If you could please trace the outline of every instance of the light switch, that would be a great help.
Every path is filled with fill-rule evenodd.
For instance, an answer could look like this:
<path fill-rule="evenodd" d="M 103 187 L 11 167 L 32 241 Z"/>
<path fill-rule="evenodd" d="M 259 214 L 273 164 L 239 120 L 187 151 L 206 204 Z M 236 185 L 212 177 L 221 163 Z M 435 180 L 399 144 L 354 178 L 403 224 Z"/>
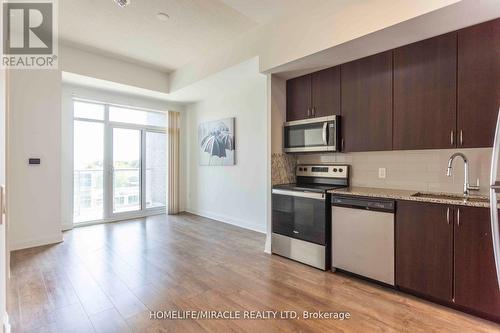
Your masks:
<path fill-rule="evenodd" d="M 383 179 L 387 178 L 386 177 L 386 168 L 379 168 L 378 171 L 378 178 Z"/>

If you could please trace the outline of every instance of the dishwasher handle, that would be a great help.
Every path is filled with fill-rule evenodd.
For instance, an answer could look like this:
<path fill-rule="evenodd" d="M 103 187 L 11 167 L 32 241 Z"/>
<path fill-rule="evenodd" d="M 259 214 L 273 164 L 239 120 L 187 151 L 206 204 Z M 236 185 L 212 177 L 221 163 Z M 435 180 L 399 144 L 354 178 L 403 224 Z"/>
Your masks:
<path fill-rule="evenodd" d="M 332 196 L 331 201 L 332 206 L 348 207 L 349 208 L 367 210 L 394 213 L 395 209 L 395 201 L 376 198 L 352 197 Z"/>

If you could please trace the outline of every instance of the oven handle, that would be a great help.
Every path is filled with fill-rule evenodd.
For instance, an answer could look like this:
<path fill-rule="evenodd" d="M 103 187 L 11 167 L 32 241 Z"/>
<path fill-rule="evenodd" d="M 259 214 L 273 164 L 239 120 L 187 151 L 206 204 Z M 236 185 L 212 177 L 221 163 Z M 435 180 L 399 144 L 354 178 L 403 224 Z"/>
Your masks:
<path fill-rule="evenodd" d="M 307 198 L 321 200 L 325 201 L 325 194 L 323 193 L 311 192 L 293 191 L 277 189 L 272 189 L 272 194 L 284 195 L 288 196 L 297 197 Z"/>

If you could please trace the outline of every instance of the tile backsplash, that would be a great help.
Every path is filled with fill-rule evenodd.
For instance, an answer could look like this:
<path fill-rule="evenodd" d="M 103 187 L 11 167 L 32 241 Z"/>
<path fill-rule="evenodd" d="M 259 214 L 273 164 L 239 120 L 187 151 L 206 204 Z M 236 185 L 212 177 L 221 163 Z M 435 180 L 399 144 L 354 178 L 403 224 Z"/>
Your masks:
<path fill-rule="evenodd" d="M 450 156 L 457 151 L 465 154 L 469 160 L 469 182 L 474 185 L 479 178 L 481 194 L 488 194 L 488 186 L 490 174 L 490 168 L 492 148 L 477 148 L 472 149 L 423 150 L 417 151 L 398 151 L 376 152 L 348 153 L 322 154 L 297 155 L 297 163 L 345 163 L 351 165 L 351 186 L 357 186 L 414 190 L 418 191 L 449 192 L 461 193 L 463 189 L 464 177 L 464 162 L 459 158 L 455 159 L 453 166 L 453 174 L 450 178 L 446 176 L 447 163 Z M 379 179 L 379 168 L 386 168 L 386 179 Z"/>
<path fill-rule="evenodd" d="M 295 176 L 296 156 L 288 154 L 280 153 L 273 153 L 271 157 L 271 167 L 272 181 L 272 185 L 280 184 L 295 183 Z"/>

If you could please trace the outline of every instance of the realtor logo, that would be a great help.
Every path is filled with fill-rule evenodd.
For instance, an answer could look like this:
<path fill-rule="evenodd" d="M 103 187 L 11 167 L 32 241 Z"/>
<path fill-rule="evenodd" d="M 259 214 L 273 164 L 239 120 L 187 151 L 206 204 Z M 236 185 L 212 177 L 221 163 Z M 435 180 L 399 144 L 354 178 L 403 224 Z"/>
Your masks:
<path fill-rule="evenodd" d="M 49 69 L 53 69 L 57 68 L 57 56 L 55 51 L 57 50 L 56 18 L 54 14 L 56 13 L 54 1 L 42 0 L 21 1 L 19 0 L 9 0 L 3 3 L 2 32 L 3 39 L 2 58 L 2 67 L 7 68 L 30 69 L 37 69 L 42 68 Z"/>

